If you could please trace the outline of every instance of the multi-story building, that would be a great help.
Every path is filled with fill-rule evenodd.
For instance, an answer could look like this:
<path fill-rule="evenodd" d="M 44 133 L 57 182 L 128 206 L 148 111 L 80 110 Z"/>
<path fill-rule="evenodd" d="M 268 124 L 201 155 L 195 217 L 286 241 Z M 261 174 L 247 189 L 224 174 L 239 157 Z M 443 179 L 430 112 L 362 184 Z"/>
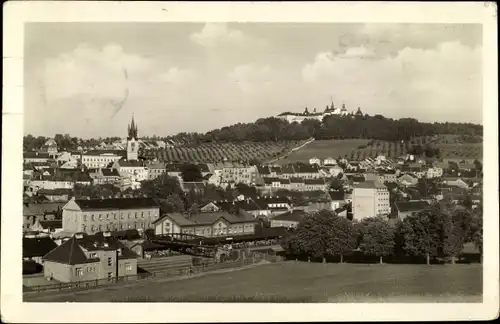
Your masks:
<path fill-rule="evenodd" d="M 153 163 L 146 165 L 147 172 L 148 174 L 147 176 L 148 180 L 153 180 L 157 178 L 166 173 L 166 168 L 165 163 L 161 162 L 156 162 L 158 163 Z"/>
<path fill-rule="evenodd" d="M 257 166 L 249 166 L 236 164 L 230 165 L 222 167 L 221 175 L 221 183 L 243 183 L 249 185 L 255 184 L 257 177 Z"/>
<path fill-rule="evenodd" d="M 105 199 L 76 199 L 72 198 L 63 208 L 62 218 L 63 220 L 63 231 L 73 233 L 82 232 L 90 234 L 105 231 L 114 231 L 130 229 L 145 229 L 152 228 L 152 223 L 159 218 L 160 209 L 157 203 L 151 198 L 127 198 Z"/>
<path fill-rule="evenodd" d="M 88 168 L 105 168 L 117 161 L 123 158 L 125 151 L 121 151 L 113 150 L 110 151 L 106 150 L 95 150 L 86 152 L 81 155 L 81 161 L 82 165 L 84 165 Z"/>
<path fill-rule="evenodd" d="M 61 282 L 68 282 L 109 279 L 126 276 L 132 276 L 137 274 L 137 255 L 118 240 L 112 237 L 108 231 L 100 235 L 94 235 L 90 236 L 82 233 L 77 233 L 70 239 L 66 241 L 48 253 L 43 257 L 44 265 L 44 273 L 45 277 L 54 279 Z"/>
<path fill-rule="evenodd" d="M 401 220 L 415 213 L 417 213 L 426 209 L 430 207 L 430 205 L 428 201 L 422 200 L 415 200 L 413 201 L 399 201 L 394 204 L 397 214 L 398 218 Z"/>
<path fill-rule="evenodd" d="M 203 212 L 192 214 L 170 213 L 166 214 L 154 222 L 155 230 L 155 235 L 160 235 L 182 233 L 209 237 L 213 237 L 255 234 L 255 225 L 258 223 L 252 215 L 243 210 L 239 210 L 231 213 L 225 211 Z"/>
<path fill-rule="evenodd" d="M 305 211 L 301 210 L 292 210 L 294 211 L 287 212 L 276 216 L 271 219 L 270 224 L 271 228 L 272 227 L 296 228 L 297 227 L 299 223 L 307 214 Z"/>
<path fill-rule="evenodd" d="M 435 178 L 442 177 L 443 175 L 443 169 L 440 167 L 431 167 L 427 169 L 426 176 L 428 178 Z"/>
<path fill-rule="evenodd" d="M 144 162 L 137 160 L 133 160 L 121 159 L 113 163 L 112 168 L 117 170 L 121 177 L 126 177 L 131 179 L 135 181 L 142 181 L 147 180 L 149 175 L 148 170 Z"/>
<path fill-rule="evenodd" d="M 108 184 L 119 185 L 120 181 L 121 181 L 121 177 L 117 170 L 116 169 L 108 168 L 103 168 L 101 169 L 97 169 L 93 176 L 93 180 L 94 184 Z"/>
<path fill-rule="evenodd" d="M 353 191 L 353 202 L 352 206 L 353 218 L 359 220 L 370 217 L 374 217 L 382 215 L 388 215 L 391 211 L 389 199 L 389 192 L 386 186 L 379 182 L 373 181 L 368 181 L 357 184 Z"/>
<path fill-rule="evenodd" d="M 48 162 L 51 158 L 51 156 L 46 152 L 24 152 L 23 157 L 24 163 L 39 162 Z"/>

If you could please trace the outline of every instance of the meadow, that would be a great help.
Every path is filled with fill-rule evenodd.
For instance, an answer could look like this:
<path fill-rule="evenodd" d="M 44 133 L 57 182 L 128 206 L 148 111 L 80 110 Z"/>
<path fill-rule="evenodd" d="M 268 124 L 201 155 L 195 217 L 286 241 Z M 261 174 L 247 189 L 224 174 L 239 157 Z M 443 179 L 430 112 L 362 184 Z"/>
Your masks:
<path fill-rule="evenodd" d="M 428 265 L 364 264 L 313 263 L 289 261 L 280 263 L 260 265 L 252 268 L 173 281 L 155 280 L 138 282 L 131 287 L 114 286 L 93 290 L 25 297 L 25 301 L 50 302 L 200 302 L 361 302 L 482 302 L 482 268 L 480 264 Z"/>

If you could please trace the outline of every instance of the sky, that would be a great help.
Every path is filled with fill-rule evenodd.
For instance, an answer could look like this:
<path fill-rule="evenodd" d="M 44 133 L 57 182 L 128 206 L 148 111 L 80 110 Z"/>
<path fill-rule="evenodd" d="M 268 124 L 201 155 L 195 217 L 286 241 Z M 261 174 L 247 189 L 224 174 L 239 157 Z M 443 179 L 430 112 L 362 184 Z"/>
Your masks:
<path fill-rule="evenodd" d="M 24 134 L 51 136 L 59 132 L 81 137 L 126 136 L 127 125 L 133 114 L 141 136 L 166 136 L 181 132 L 203 132 L 241 122 L 250 122 L 286 111 L 302 112 L 305 108 L 322 110 L 331 100 L 338 106 L 345 104 L 349 111 L 361 110 L 371 115 L 380 114 L 392 118 L 412 117 L 422 121 L 482 123 L 482 32 L 480 24 L 389 24 L 305 23 L 87 23 L 28 23 L 25 28 L 24 103 Z"/>

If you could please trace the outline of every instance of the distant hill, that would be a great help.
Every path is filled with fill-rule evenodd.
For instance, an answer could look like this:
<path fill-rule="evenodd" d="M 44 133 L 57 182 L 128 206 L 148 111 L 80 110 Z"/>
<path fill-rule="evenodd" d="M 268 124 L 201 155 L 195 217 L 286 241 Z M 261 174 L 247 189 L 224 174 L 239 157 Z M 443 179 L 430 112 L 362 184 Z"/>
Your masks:
<path fill-rule="evenodd" d="M 412 118 L 392 119 L 379 115 L 371 116 L 365 115 L 361 116 L 352 114 L 345 116 L 327 116 L 321 121 L 308 118 L 301 123 L 290 123 L 284 120 L 273 117 L 260 119 L 253 123 L 240 123 L 210 131 L 204 134 L 196 133 L 182 133 L 168 138 L 185 145 L 212 142 L 246 142 L 251 141 L 255 142 L 280 141 L 302 141 L 312 137 L 317 140 L 338 139 L 368 139 L 388 141 L 408 141 L 413 138 L 424 136 L 443 135 L 459 135 L 463 140 L 467 140 L 471 143 L 479 141 L 483 133 L 482 125 L 467 123 L 424 123 Z"/>

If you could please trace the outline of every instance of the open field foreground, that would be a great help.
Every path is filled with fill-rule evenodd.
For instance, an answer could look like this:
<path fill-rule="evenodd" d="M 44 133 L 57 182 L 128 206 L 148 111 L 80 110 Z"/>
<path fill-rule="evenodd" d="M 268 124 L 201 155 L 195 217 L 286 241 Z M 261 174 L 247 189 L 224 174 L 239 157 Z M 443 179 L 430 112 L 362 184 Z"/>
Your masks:
<path fill-rule="evenodd" d="M 480 264 L 462 265 L 404 265 L 374 264 L 368 265 L 348 264 L 285 262 L 276 264 L 269 264 L 238 271 L 212 274 L 196 278 L 172 281 L 155 281 L 139 282 L 132 287 L 109 287 L 93 291 L 81 291 L 72 293 L 25 297 L 25 301 L 52 302 L 198 302 L 202 301 L 209 302 L 482 302 L 482 268 Z"/>

